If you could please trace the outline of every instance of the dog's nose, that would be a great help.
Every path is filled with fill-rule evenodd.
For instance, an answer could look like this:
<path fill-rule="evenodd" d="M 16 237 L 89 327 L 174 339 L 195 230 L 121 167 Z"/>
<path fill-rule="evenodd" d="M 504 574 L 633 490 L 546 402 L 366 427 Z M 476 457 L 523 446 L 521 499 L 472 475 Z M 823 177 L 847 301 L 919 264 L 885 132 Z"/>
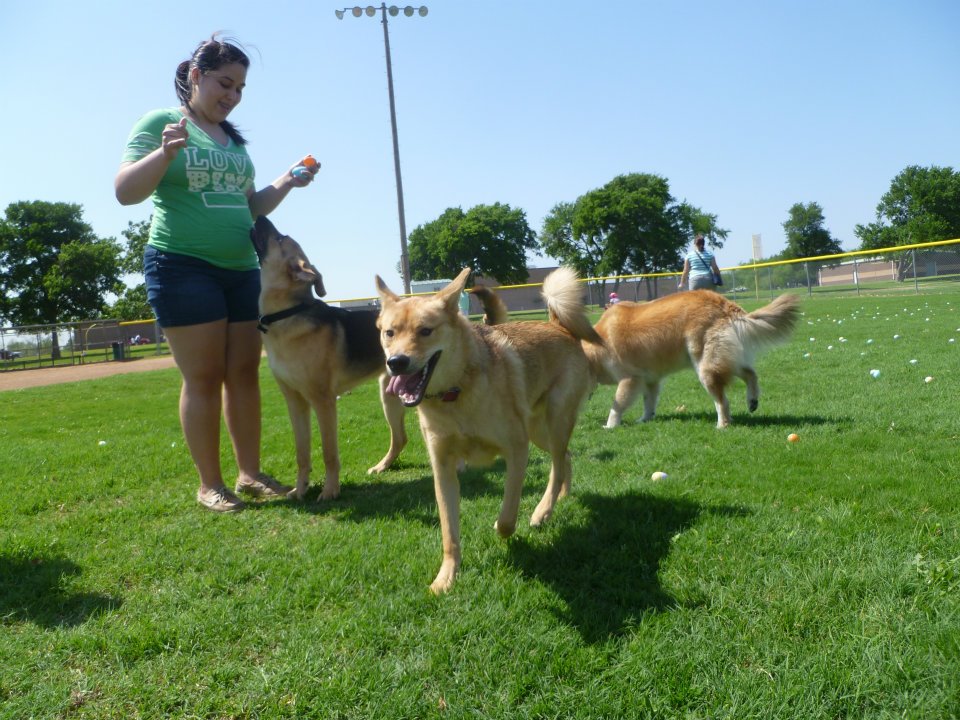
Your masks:
<path fill-rule="evenodd" d="M 395 375 L 403 374 L 410 367 L 410 360 L 409 356 L 403 355 L 394 355 L 387 359 L 386 364 L 391 373 Z"/>

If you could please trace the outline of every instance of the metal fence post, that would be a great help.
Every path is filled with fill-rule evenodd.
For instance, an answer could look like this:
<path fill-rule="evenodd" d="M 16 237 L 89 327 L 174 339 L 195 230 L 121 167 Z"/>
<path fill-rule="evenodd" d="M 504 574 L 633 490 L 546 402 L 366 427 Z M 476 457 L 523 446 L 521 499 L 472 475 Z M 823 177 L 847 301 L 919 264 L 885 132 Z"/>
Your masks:
<path fill-rule="evenodd" d="M 915 293 L 919 295 L 919 287 L 918 282 L 917 275 L 916 254 L 915 249 L 911 249 L 911 257 L 913 268 L 913 274 L 915 289 Z"/>

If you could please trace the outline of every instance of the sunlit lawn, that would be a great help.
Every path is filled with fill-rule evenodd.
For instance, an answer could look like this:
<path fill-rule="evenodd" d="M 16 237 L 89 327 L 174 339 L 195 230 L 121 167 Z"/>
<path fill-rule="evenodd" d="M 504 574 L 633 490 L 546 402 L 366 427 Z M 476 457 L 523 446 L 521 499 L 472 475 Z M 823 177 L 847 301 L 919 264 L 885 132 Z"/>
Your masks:
<path fill-rule="evenodd" d="M 363 473 L 386 449 L 387 433 L 373 383 L 340 400 L 343 495 L 336 503 L 266 502 L 236 516 L 216 516 L 195 505 L 195 477 L 177 421 L 178 374 L 168 370 L 0 394 L 0 448 L 6 480 L 0 487 L 0 718 L 853 718 L 946 718 L 960 716 L 960 382 L 960 295 L 807 299 L 793 341 L 762 356 L 758 364 L 762 393 L 759 412 L 747 414 L 742 383 L 733 388 L 733 427 L 717 432 L 712 402 L 689 371 L 672 377 L 663 389 L 658 420 L 638 426 L 636 407 L 618 431 L 602 430 L 613 388 L 596 390 L 574 434 L 574 491 L 540 532 L 524 526 L 506 543 L 491 530 L 501 497 L 503 465 L 463 474 L 463 568 L 454 590 L 438 599 L 426 591 L 440 562 L 440 539 L 430 471 L 414 416 L 407 419 L 412 441 L 396 469 L 376 478 Z M 264 468 L 290 483 L 295 475 L 293 442 L 282 398 L 264 363 Z M 521 513 L 529 517 L 546 482 L 550 462 L 538 451 L 531 462 Z M 321 478 L 322 458 L 316 450 L 314 477 Z M 225 444 L 224 467 L 234 467 Z"/>

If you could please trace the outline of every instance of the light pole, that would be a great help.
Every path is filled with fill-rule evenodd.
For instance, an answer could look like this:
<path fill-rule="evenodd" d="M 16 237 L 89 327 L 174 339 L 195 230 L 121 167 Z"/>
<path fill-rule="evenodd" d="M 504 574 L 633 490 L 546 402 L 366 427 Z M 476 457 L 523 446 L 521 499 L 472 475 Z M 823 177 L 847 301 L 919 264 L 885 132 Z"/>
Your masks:
<path fill-rule="evenodd" d="M 401 247 L 401 270 L 405 294 L 411 294 L 410 275 L 402 184 L 400 165 L 391 58 L 388 29 L 388 15 L 395 17 L 401 12 L 409 18 L 415 13 L 424 18 L 428 12 L 427 6 L 413 7 L 408 5 L 401 9 L 395 5 L 387 6 L 383 2 L 379 8 L 373 6 L 346 8 L 335 11 L 336 17 L 341 20 L 348 11 L 355 17 L 360 17 L 364 14 L 372 18 L 378 9 L 381 11 L 386 59 L 390 116 L 391 122 L 399 220 Z"/>

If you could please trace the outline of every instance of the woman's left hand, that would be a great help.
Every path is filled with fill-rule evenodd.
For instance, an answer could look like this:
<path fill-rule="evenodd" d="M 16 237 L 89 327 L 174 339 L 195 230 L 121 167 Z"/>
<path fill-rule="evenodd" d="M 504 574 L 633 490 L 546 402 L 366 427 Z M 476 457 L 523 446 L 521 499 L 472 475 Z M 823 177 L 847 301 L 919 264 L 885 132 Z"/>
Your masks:
<path fill-rule="evenodd" d="M 291 183 L 295 187 L 305 187 L 313 181 L 321 166 L 319 162 L 312 166 L 305 166 L 298 162 L 289 168 L 288 173 Z M 293 172 L 296 168 L 297 172 Z"/>

